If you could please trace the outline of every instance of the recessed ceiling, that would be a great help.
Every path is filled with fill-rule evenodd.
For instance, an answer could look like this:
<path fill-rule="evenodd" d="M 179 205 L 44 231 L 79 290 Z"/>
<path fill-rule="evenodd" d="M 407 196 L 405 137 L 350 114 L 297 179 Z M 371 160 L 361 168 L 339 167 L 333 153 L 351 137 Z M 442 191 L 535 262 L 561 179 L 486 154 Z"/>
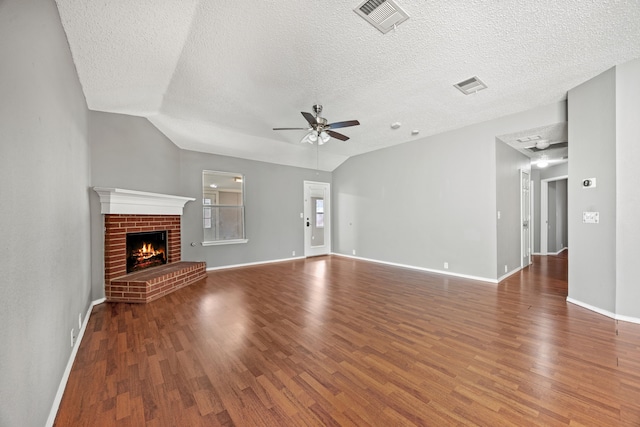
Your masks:
<path fill-rule="evenodd" d="M 562 123 L 558 123 L 532 129 L 523 130 L 519 132 L 497 136 L 498 140 L 503 142 L 514 148 L 531 159 L 533 168 L 536 162 L 544 157 L 551 165 L 566 162 L 568 161 L 568 127 L 566 122 Z"/>
<path fill-rule="evenodd" d="M 358 119 L 362 125 L 349 129 L 349 142 L 333 140 L 319 148 L 319 168 L 332 171 L 350 156 L 413 140 L 410 129 L 419 129 L 422 137 L 563 100 L 568 90 L 617 64 L 640 57 L 640 9 L 637 0 L 610 2 L 576 0 L 489 2 L 474 0 L 438 2 L 395 0 L 410 18 L 384 35 L 352 11 L 362 1 L 326 0 L 321 2 L 162 0 L 116 1 L 56 0 L 89 109 L 145 117 L 181 148 L 304 167 L 316 168 L 316 147 L 299 143 L 305 131 L 277 132 L 272 127 L 305 125 L 300 111 L 311 112 L 315 103 L 324 105 L 323 117 L 330 121 Z M 452 85 L 478 75 L 489 88 L 466 97 Z M 405 126 L 395 131 L 388 124 L 400 120 Z"/>

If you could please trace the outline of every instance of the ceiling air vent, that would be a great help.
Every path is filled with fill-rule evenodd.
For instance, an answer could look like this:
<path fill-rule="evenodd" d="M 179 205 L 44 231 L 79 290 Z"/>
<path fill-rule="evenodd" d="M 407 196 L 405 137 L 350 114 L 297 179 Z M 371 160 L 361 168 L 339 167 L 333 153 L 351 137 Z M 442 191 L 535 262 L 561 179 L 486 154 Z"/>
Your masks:
<path fill-rule="evenodd" d="M 373 26 L 383 33 L 386 33 L 408 19 L 409 17 L 406 12 L 399 7 L 393 0 L 368 0 L 357 7 L 354 11 Z"/>
<path fill-rule="evenodd" d="M 472 94 L 477 92 L 480 90 L 487 88 L 487 86 L 477 77 L 475 76 L 463 81 L 453 85 L 456 88 L 466 95 Z"/>

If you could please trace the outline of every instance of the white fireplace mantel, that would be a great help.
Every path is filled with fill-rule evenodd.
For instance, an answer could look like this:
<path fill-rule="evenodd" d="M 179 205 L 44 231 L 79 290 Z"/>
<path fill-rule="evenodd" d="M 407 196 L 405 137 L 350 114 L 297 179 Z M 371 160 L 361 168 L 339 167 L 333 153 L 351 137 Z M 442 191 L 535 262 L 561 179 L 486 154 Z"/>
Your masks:
<path fill-rule="evenodd" d="M 194 201 L 196 198 L 192 198 L 170 195 L 115 188 L 95 187 L 93 189 L 99 194 L 102 214 L 136 214 L 159 215 L 182 215 L 185 204 L 190 201 Z"/>

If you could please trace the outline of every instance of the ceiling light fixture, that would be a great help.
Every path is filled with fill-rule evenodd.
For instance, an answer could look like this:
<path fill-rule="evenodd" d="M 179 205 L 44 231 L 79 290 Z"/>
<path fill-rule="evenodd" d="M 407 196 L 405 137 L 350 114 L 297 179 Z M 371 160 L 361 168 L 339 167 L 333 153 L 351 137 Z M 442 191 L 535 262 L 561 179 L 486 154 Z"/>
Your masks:
<path fill-rule="evenodd" d="M 212 188 L 217 188 L 217 185 L 215 184 L 210 184 L 209 186 Z"/>
<path fill-rule="evenodd" d="M 549 147 L 550 145 L 550 144 L 549 140 L 543 139 L 536 141 L 535 147 L 540 150 L 543 150 Z"/>
<path fill-rule="evenodd" d="M 539 160 L 536 163 L 537 166 L 541 168 L 544 168 L 548 166 L 549 164 L 549 162 L 546 156 L 541 156 Z"/>
<path fill-rule="evenodd" d="M 241 177 L 235 177 L 234 180 L 236 183 L 241 183 L 243 182 L 243 178 Z"/>
<path fill-rule="evenodd" d="M 329 141 L 330 137 L 328 133 L 327 132 L 323 130 L 324 131 L 321 131 L 319 135 L 319 139 L 318 144 L 321 145 Z"/>

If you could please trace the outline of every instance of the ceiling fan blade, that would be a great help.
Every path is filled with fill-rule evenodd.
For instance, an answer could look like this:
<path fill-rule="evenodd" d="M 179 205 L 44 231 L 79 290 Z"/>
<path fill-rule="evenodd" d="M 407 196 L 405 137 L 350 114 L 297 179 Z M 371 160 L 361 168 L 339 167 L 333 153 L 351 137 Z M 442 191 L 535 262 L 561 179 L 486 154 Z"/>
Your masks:
<path fill-rule="evenodd" d="M 329 130 L 326 130 L 327 134 L 328 134 L 333 137 L 340 140 L 345 141 L 349 139 L 349 137 L 337 132 Z"/>
<path fill-rule="evenodd" d="M 273 128 L 273 130 L 309 130 L 309 128 Z"/>
<path fill-rule="evenodd" d="M 328 125 L 327 126 L 328 129 L 333 129 L 346 127 L 355 126 L 360 124 L 358 120 L 351 120 L 349 121 L 345 121 L 332 123 Z"/>
<path fill-rule="evenodd" d="M 316 119 L 312 114 L 305 112 L 301 112 L 301 113 L 311 126 L 318 124 Z"/>

